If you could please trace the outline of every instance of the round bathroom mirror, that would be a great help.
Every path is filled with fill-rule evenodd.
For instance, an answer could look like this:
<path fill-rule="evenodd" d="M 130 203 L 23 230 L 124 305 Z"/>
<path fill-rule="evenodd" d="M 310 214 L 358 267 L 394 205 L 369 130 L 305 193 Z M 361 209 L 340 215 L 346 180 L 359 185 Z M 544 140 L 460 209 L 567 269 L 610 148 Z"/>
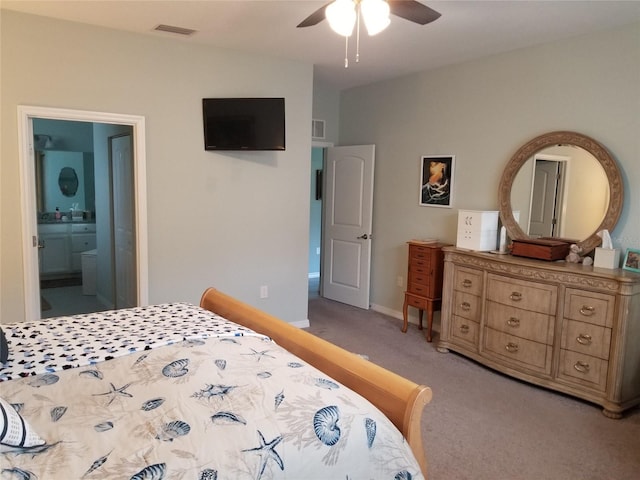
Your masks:
<path fill-rule="evenodd" d="M 58 179 L 58 184 L 61 192 L 64 196 L 68 197 L 72 197 L 76 195 L 78 188 L 79 184 L 79 180 L 76 172 L 74 168 L 69 167 L 65 167 L 61 169 Z"/>

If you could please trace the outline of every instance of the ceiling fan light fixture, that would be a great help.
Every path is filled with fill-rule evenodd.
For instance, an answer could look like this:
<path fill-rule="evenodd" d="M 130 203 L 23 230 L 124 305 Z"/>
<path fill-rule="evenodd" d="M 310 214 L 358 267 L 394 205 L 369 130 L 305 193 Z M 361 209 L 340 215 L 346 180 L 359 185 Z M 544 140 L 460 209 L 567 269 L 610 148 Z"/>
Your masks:
<path fill-rule="evenodd" d="M 336 0 L 326 7 L 325 14 L 331 28 L 337 33 L 342 36 L 348 37 L 352 35 L 356 20 L 356 10 L 354 0 Z"/>
<path fill-rule="evenodd" d="M 361 11 L 367 31 L 370 36 L 376 35 L 388 27 L 390 23 L 390 7 L 386 0 L 362 0 L 360 3 L 360 7 Z"/>

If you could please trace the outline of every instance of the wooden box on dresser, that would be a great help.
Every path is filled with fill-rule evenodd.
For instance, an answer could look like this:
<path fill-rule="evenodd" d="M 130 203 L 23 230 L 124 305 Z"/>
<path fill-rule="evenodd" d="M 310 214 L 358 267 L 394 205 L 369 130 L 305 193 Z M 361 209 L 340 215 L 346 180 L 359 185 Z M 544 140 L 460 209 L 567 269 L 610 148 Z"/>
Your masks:
<path fill-rule="evenodd" d="M 640 403 L 640 275 L 620 269 L 611 270 L 561 262 L 551 262 L 444 247 L 445 257 L 440 339 L 437 346 L 442 353 L 452 350 L 508 375 L 601 405 L 606 416 L 619 419 L 624 410 Z"/>

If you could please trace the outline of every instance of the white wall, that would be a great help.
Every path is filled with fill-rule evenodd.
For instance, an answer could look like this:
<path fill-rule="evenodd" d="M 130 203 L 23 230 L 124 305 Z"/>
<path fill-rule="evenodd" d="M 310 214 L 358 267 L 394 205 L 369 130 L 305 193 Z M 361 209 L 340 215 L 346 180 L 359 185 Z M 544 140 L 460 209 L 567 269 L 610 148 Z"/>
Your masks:
<path fill-rule="evenodd" d="M 20 186 L 17 137 L 17 105 L 33 105 L 145 116 L 146 128 L 149 277 L 149 302 L 186 301 L 197 303 L 204 288 L 213 285 L 290 322 L 306 322 L 309 217 L 310 136 L 313 78 L 312 65 L 203 47 L 191 42 L 121 32 L 3 10 L 1 18 L 1 208 L 0 322 L 22 321 L 24 314 L 23 272 L 20 253 L 25 243 L 21 237 Z M 218 96 L 269 96 L 286 98 L 287 146 L 286 152 L 245 152 L 211 153 L 203 150 L 201 98 Z M 269 299 L 259 299 L 259 286 L 269 286 Z"/>
<path fill-rule="evenodd" d="M 325 120 L 325 139 L 320 141 L 324 142 L 337 144 L 339 133 L 340 92 L 329 86 L 315 78 L 313 89 L 313 119 Z"/>
<path fill-rule="evenodd" d="M 510 158 L 520 146 L 536 136 L 553 130 L 573 130 L 595 138 L 606 146 L 621 166 L 625 189 L 624 208 L 618 226 L 613 233 L 614 244 L 619 247 L 640 247 L 640 140 L 640 23 L 618 29 L 513 52 L 346 91 L 341 96 L 340 145 L 376 143 L 372 278 L 372 303 L 398 313 L 402 308 L 403 288 L 395 285 L 397 276 L 406 277 L 406 240 L 432 236 L 455 244 L 457 209 L 497 209 L 497 192 L 501 172 Z M 455 193 L 453 208 L 448 209 L 418 206 L 420 155 L 456 154 Z"/>

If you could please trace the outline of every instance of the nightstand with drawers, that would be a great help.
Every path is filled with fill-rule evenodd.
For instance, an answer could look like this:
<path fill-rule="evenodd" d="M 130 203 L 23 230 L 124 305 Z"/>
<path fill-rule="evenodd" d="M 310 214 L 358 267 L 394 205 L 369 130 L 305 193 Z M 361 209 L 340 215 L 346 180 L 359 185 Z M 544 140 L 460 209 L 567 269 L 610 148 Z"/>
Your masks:
<path fill-rule="evenodd" d="M 423 329 L 423 312 L 427 310 L 427 331 L 426 338 L 428 342 L 432 342 L 432 334 L 433 312 L 440 308 L 442 293 L 443 259 L 442 247 L 447 245 L 437 242 L 431 242 L 409 241 L 408 246 L 408 263 L 407 286 L 405 293 L 403 309 L 403 318 L 404 322 L 402 332 L 406 333 L 408 326 L 408 306 L 419 309 L 419 328 Z"/>

